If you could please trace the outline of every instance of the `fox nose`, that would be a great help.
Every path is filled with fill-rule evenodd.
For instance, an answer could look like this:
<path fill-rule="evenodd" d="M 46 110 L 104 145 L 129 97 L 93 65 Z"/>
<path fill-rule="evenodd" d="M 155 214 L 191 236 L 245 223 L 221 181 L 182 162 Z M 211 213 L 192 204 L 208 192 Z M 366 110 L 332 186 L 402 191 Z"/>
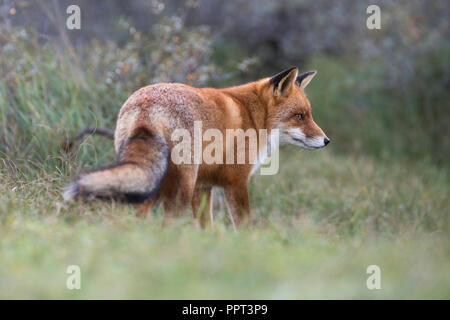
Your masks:
<path fill-rule="evenodd" d="M 327 137 L 325 137 L 324 140 L 324 144 L 327 145 L 330 143 L 330 139 Z"/>

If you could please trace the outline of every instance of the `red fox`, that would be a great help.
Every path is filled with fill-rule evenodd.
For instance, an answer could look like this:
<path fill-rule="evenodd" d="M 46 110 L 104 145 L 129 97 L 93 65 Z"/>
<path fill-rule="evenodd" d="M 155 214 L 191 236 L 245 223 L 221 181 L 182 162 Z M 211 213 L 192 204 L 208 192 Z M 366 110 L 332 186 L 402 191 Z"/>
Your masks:
<path fill-rule="evenodd" d="M 177 83 L 162 83 L 143 87 L 132 94 L 124 104 L 119 113 L 114 136 L 114 144 L 118 162 L 115 165 L 90 171 L 82 175 L 77 181 L 66 188 L 63 196 L 66 201 L 79 197 L 88 198 L 109 198 L 123 200 L 137 204 L 139 215 L 146 216 L 156 202 L 161 199 L 164 209 L 164 215 L 168 217 L 174 216 L 191 205 L 194 216 L 200 215 L 200 222 L 202 226 L 212 220 L 212 187 L 218 186 L 223 188 L 228 209 L 233 222 L 236 226 L 244 221 L 250 222 L 250 212 L 248 184 L 251 173 L 255 170 L 255 163 L 210 163 L 203 162 L 183 163 L 173 163 L 170 153 L 175 150 L 174 132 L 180 128 L 194 135 L 194 123 L 201 122 L 203 131 L 213 129 L 224 134 L 228 129 L 257 130 L 265 129 L 269 134 L 278 129 L 280 142 L 291 144 L 308 149 L 317 149 L 325 146 L 331 141 L 313 119 L 310 103 L 303 91 L 317 71 L 311 71 L 298 75 L 298 67 L 293 67 L 272 77 L 238 86 L 223 89 L 205 88 L 197 88 Z M 222 151 L 224 155 L 239 148 L 227 140 Z M 256 148 L 260 151 L 268 147 L 267 143 L 258 138 Z M 195 149 L 194 142 L 189 140 L 188 145 Z M 197 213 L 201 206 L 205 214 Z M 244 152 L 250 148 L 246 143 Z M 206 199 L 206 206 L 201 203 Z M 202 146 L 201 152 L 207 147 Z"/>

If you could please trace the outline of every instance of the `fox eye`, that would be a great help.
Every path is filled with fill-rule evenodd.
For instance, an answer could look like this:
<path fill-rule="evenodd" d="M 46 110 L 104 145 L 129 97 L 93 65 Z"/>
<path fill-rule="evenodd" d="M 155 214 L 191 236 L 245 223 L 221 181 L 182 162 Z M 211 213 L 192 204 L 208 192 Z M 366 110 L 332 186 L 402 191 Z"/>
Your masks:
<path fill-rule="evenodd" d="M 295 114 L 295 115 L 298 119 L 303 120 L 305 119 L 303 114 Z"/>

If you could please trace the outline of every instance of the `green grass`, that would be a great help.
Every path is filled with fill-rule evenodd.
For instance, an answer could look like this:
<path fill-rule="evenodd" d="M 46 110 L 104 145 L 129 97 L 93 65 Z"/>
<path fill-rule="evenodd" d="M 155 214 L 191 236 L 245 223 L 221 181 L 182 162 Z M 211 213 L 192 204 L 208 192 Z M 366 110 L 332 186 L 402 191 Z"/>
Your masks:
<path fill-rule="evenodd" d="M 37 179 L 24 180 L 3 172 L 0 190 L 0 298 L 200 298 L 205 299 L 228 298 L 285 299 L 302 298 L 366 298 L 371 299 L 394 298 L 450 298 L 450 247 L 448 228 L 449 183 L 448 176 L 428 165 L 397 163 L 380 163 L 370 159 L 336 156 L 331 150 L 308 152 L 287 148 L 281 155 L 282 168 L 278 175 L 270 177 L 256 176 L 250 185 L 254 225 L 252 229 L 234 232 L 224 211 L 220 192 L 216 193 L 215 226 L 201 231 L 188 213 L 163 228 L 160 208 L 145 220 L 134 217 L 135 207 L 121 204 L 100 202 L 65 204 L 59 194 L 66 178 L 55 173 L 41 173 Z M 73 264 L 80 265 L 82 274 L 82 290 L 67 290 L 66 285 L 66 267 Z M 366 285 L 366 267 L 373 264 L 379 265 L 382 273 L 381 290 L 367 290 Z"/>

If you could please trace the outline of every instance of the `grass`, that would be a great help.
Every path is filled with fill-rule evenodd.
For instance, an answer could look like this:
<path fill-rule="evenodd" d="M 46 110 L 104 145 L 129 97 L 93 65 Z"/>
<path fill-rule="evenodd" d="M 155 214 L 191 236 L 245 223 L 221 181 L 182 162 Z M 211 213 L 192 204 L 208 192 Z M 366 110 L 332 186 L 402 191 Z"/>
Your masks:
<path fill-rule="evenodd" d="M 55 55 L 50 47 L 29 49 L 18 46 L 0 65 L 6 76 L 0 84 L 0 298 L 204 298 L 265 298 L 366 298 L 370 299 L 397 298 L 450 298 L 450 240 L 449 235 L 450 173 L 444 160 L 439 167 L 430 158 L 428 138 L 410 127 L 411 119 L 395 130 L 386 124 L 387 113 L 372 106 L 384 105 L 379 93 L 371 93 L 370 112 L 364 113 L 364 105 L 345 107 L 348 101 L 340 97 L 351 97 L 357 83 L 346 83 L 345 92 L 339 85 L 343 70 L 332 71 L 340 64 L 316 60 L 317 69 L 327 70 L 308 88 L 316 119 L 334 141 L 324 150 L 313 152 L 286 147 L 281 154 L 279 175 L 273 176 L 255 176 L 250 184 L 253 228 L 234 232 L 225 210 L 221 192 L 217 189 L 215 207 L 215 226 L 201 231 L 188 212 L 168 226 L 162 227 L 162 213 L 159 208 L 146 220 L 135 218 L 135 207 L 115 203 L 99 202 L 66 204 L 62 201 L 61 190 L 80 168 L 94 167 L 114 161 L 112 142 L 98 137 L 87 137 L 73 155 L 62 152 L 60 144 L 64 137 L 86 126 L 97 125 L 112 128 L 120 105 L 129 94 L 117 84 L 106 86 L 103 78 L 96 79 L 87 73 L 83 76 L 89 91 L 77 84 L 76 72 L 64 55 Z M 82 290 L 66 289 L 67 267 L 74 264 L 81 267 Z M 368 290 L 366 268 L 373 263 L 381 267 L 381 290 Z M 405 152 L 410 140 L 415 151 Z M 364 100 L 364 92 L 358 91 L 358 97 Z"/>
<path fill-rule="evenodd" d="M 338 156 L 331 151 L 305 152 L 287 148 L 282 154 L 280 174 L 272 177 L 257 176 L 252 180 L 251 191 L 254 225 L 251 230 L 233 231 L 223 207 L 220 192 L 216 192 L 216 226 L 201 231 L 188 213 L 163 228 L 160 208 L 144 220 L 135 217 L 134 206 L 100 202 L 64 204 L 59 193 L 66 177 L 43 172 L 35 179 L 23 180 L 3 171 L 0 193 L 0 258 L 0 298 L 159 298 L 192 298 L 206 299 L 227 298 L 284 299 L 303 298 L 366 298 L 370 299 L 397 298 L 450 298 L 450 245 L 448 235 L 448 222 L 449 189 L 448 176 L 428 165 L 396 163 L 388 164 L 367 159 Z M 66 268 L 71 264 L 80 265 L 82 274 L 82 290 L 66 289 Z M 382 273 L 381 290 L 367 290 L 366 285 L 366 268 L 373 264 L 379 265 Z"/>

